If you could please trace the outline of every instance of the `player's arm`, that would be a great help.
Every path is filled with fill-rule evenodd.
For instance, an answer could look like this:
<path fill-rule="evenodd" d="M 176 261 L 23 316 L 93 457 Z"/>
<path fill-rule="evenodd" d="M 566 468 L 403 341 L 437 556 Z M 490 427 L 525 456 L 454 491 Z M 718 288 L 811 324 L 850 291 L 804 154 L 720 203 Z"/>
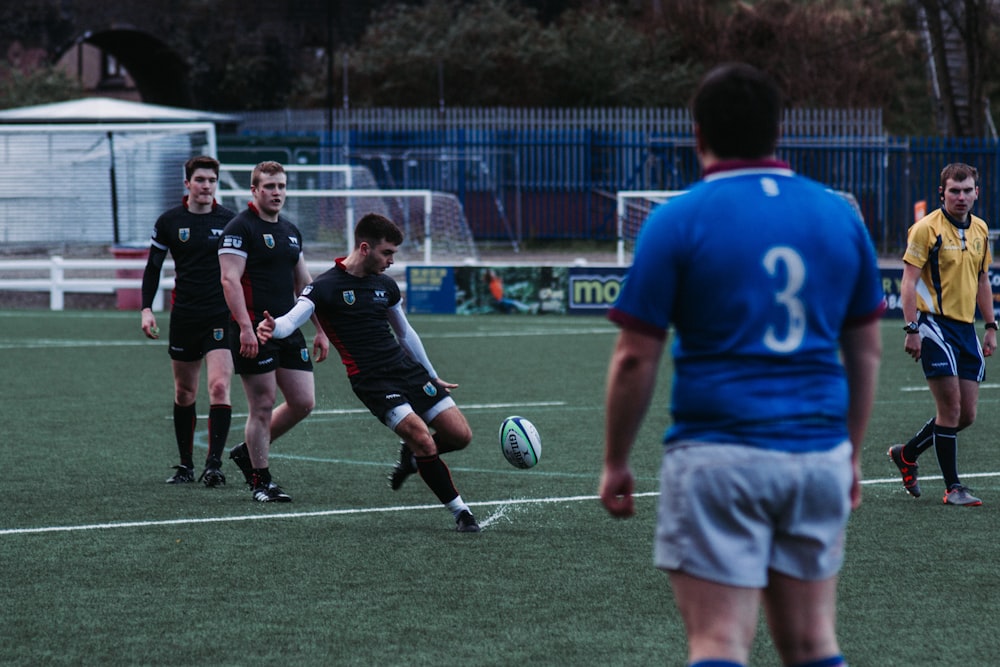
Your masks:
<path fill-rule="evenodd" d="M 881 336 L 879 326 L 879 319 L 875 318 L 864 323 L 844 329 L 840 336 L 840 347 L 848 385 L 849 399 L 847 417 L 848 432 L 853 448 L 852 458 L 855 474 L 851 492 L 852 507 L 856 508 L 860 503 L 860 482 L 861 478 L 860 461 L 861 449 L 871 414 L 876 391 L 881 352 Z"/>
<path fill-rule="evenodd" d="M 993 294 L 988 272 L 984 271 L 979 274 L 977 294 L 977 305 L 981 314 L 986 322 L 995 322 Z M 997 350 L 997 330 L 990 328 L 986 328 L 983 340 L 983 352 L 985 356 L 991 356 Z"/>
<path fill-rule="evenodd" d="M 904 261 L 902 279 L 900 285 L 900 303 L 905 323 L 916 322 L 919 314 L 917 310 L 917 285 L 922 272 L 921 268 Z M 920 359 L 921 343 L 920 336 L 915 334 L 906 334 L 904 342 L 904 349 L 915 361 Z"/>
<path fill-rule="evenodd" d="M 152 311 L 152 305 L 159 287 L 161 271 L 168 251 L 151 244 L 143 275 L 141 291 L 142 304 L 141 313 L 141 328 L 144 334 L 151 339 L 159 338 L 159 330 L 156 324 L 155 316 Z"/>
<path fill-rule="evenodd" d="M 239 326 L 240 330 L 240 355 L 246 358 L 253 358 L 257 356 L 258 350 L 258 342 L 253 327 L 252 319 L 247 307 L 241 281 L 246 265 L 246 257 L 239 254 L 228 252 L 219 252 L 221 281 L 225 300 L 232 316 Z"/>
<path fill-rule="evenodd" d="M 632 447 L 653 395 L 658 367 L 666 339 L 624 327 L 619 334 L 611 357 L 606 384 L 605 411 L 605 447 L 604 462 L 599 491 L 602 504 L 612 516 L 624 518 L 632 516 L 635 512 L 633 495 L 634 478 L 628 462 Z"/>
<path fill-rule="evenodd" d="M 317 317 L 314 314 L 311 319 L 315 327 L 316 332 L 313 343 L 313 357 L 317 362 L 321 362 L 325 360 L 329 353 L 329 340 Z M 312 278 L 309 272 L 304 258 L 304 254 L 300 253 L 299 258 L 295 266 L 295 272 L 294 276 L 295 284 L 295 294 L 298 295 L 312 282 Z"/>
<path fill-rule="evenodd" d="M 273 317 L 268 311 L 264 311 L 263 318 L 257 327 L 257 337 L 261 343 L 265 343 L 272 338 L 277 339 L 286 338 L 312 318 L 314 319 L 315 306 L 312 301 L 306 298 L 300 297 L 292 308 L 285 314 L 277 318 Z"/>
<path fill-rule="evenodd" d="M 400 301 L 389 309 L 387 316 L 389 323 L 392 328 L 399 343 L 408 356 L 422 365 L 433 379 L 440 385 L 449 389 L 456 388 L 457 384 L 449 383 L 440 379 L 429 359 L 419 336 L 409 323 Z"/>

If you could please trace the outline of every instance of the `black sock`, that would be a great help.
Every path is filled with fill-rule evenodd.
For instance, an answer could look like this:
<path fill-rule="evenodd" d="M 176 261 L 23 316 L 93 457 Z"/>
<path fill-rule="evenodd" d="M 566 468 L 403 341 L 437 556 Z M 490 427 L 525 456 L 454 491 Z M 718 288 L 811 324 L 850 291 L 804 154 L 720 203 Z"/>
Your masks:
<path fill-rule="evenodd" d="M 903 459 L 911 463 L 915 463 L 920 455 L 934 444 L 933 436 L 934 434 L 935 418 L 931 418 L 912 439 L 907 442 L 903 449 Z"/>
<path fill-rule="evenodd" d="M 252 486 L 255 488 L 268 485 L 271 481 L 271 475 L 268 468 L 253 468 L 253 481 Z"/>
<path fill-rule="evenodd" d="M 193 468 L 193 447 L 195 423 L 197 418 L 195 403 L 188 406 L 181 406 L 175 403 L 174 405 L 173 418 L 175 433 L 181 464 L 189 468 Z"/>
<path fill-rule="evenodd" d="M 957 428 L 935 426 L 934 433 L 934 444 L 940 468 L 943 476 L 946 489 L 960 483 L 957 471 Z"/>
<path fill-rule="evenodd" d="M 211 405 L 208 418 L 209 448 L 207 460 L 217 464 L 221 463 L 222 455 L 224 451 L 228 434 L 231 424 L 231 406 L 224 404 Z"/>
<path fill-rule="evenodd" d="M 437 454 L 429 457 L 416 457 L 418 472 L 425 483 L 443 504 L 447 504 L 459 495 L 452 481 L 449 468 Z"/>

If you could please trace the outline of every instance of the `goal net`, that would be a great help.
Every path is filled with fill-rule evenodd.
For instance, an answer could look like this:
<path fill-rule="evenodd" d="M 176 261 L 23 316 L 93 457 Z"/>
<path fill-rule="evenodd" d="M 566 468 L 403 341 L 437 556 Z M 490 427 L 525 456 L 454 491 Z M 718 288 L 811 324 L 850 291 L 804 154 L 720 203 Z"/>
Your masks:
<path fill-rule="evenodd" d="M 643 191 L 619 191 L 616 195 L 617 231 L 617 261 L 619 266 L 630 264 L 640 228 L 655 207 L 666 202 L 672 198 L 685 193 L 687 190 L 645 190 Z M 852 206 L 859 218 L 863 219 L 861 209 L 854 195 L 848 191 L 831 190 L 842 197 Z"/>
<path fill-rule="evenodd" d="M 643 190 L 639 191 L 617 191 L 616 198 L 617 232 L 617 262 L 620 267 L 630 264 L 635 245 L 641 226 L 655 207 L 687 191 L 677 190 Z"/>
<path fill-rule="evenodd" d="M 460 200 L 452 194 L 420 189 L 379 189 L 371 171 L 363 167 L 340 165 L 284 165 L 288 178 L 287 200 L 283 212 L 301 231 L 307 244 L 335 254 L 346 254 L 354 246 L 353 229 L 358 220 L 367 213 L 378 213 L 394 221 L 404 231 L 404 240 L 397 255 L 398 262 L 424 263 L 477 261 L 480 257 Z M 250 195 L 249 184 L 254 165 L 223 165 L 217 197 L 225 206 L 241 211 Z"/>
<path fill-rule="evenodd" d="M 195 155 L 215 153 L 215 129 L 213 123 L 100 123 L 94 124 L 0 125 L 0 177 L 5 183 L 34 184 L 0 196 L 0 245 L 30 244 L 74 246 L 137 245 L 148 247 L 153 222 L 165 210 L 179 203 L 183 194 L 184 162 Z"/>

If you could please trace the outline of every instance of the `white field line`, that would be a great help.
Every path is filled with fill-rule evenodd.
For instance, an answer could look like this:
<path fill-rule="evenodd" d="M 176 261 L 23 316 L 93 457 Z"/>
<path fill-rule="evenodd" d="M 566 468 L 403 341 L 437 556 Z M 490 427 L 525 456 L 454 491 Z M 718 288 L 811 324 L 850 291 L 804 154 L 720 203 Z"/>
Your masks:
<path fill-rule="evenodd" d="M 76 532 L 136 528 L 268 520 L 282 520 L 336 516 L 355 515 L 442 509 L 440 504 L 380 507 L 376 508 L 352 508 L 306 512 L 215 517 L 86 524 L 79 525 L 0 529 L 0 536 L 66 532 Z M 488 525 L 501 518 L 506 518 L 507 508 L 517 506 L 579 502 L 594 502 L 600 500 L 598 495 L 580 495 L 576 496 L 523 499 L 513 499 L 473 502 L 469 503 L 470 507 L 495 507 L 500 508 L 484 520 Z M 863 480 L 862 485 L 899 483 L 898 477 Z M 963 478 L 983 478 L 1000 476 L 1000 472 L 963 473 Z M 635 498 L 660 496 L 659 491 L 634 493 Z M 925 480 L 942 479 L 933 475 L 920 478 Z"/>
<path fill-rule="evenodd" d="M 440 510 L 442 506 L 438 503 L 427 505 L 397 506 L 374 508 L 356 508 L 307 512 L 296 512 L 273 514 L 162 520 L 87 524 L 71 526 L 55 526 L 28 528 L 0 529 L 0 536 L 11 535 L 101 530 L 231 522 L 307 518 L 346 515 L 355 515 L 423 510 Z M 483 507 L 596 501 L 600 498 L 595 495 L 524 499 L 511 499 L 468 503 L 470 507 Z M 635 493 L 635 497 L 657 496 L 659 492 Z"/>
<path fill-rule="evenodd" d="M 156 340 L 148 340 L 138 334 L 136 339 L 121 340 L 73 339 L 47 338 L 27 339 L 14 339 L 0 343 L 0 350 L 92 347 L 98 343 L 103 347 L 131 347 L 140 346 L 161 347 L 166 345 L 166 337 Z M 613 334 L 617 333 L 618 329 L 610 326 L 604 327 L 565 327 L 542 328 L 519 331 L 478 331 L 443 333 L 421 333 L 420 337 L 425 340 L 440 339 L 511 337 Z"/>

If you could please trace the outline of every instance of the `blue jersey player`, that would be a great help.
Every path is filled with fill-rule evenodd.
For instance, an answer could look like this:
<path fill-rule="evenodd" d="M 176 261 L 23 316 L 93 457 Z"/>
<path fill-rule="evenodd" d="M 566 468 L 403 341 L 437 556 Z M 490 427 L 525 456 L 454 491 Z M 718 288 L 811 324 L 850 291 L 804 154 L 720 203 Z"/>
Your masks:
<path fill-rule="evenodd" d="M 629 455 L 652 396 L 659 363 L 670 329 L 674 329 L 671 425 L 665 436 L 655 553 L 656 566 L 667 571 L 687 633 L 690 665 L 746 665 L 762 602 L 774 642 L 784 665 L 833 667 L 844 665 L 835 631 L 836 578 L 843 559 L 844 535 L 849 513 L 860 501 L 860 450 L 872 406 L 880 354 L 879 318 L 886 307 L 873 246 L 861 219 L 842 198 L 774 159 L 782 108 L 780 91 L 767 76 L 748 65 L 732 64 L 713 69 L 701 82 L 692 104 L 697 152 L 705 175 L 689 192 L 656 209 L 644 224 L 621 295 L 608 316 L 621 328 L 609 365 L 606 400 L 605 458 L 600 487 L 601 501 L 613 516 L 626 517 L 635 513 Z"/>

